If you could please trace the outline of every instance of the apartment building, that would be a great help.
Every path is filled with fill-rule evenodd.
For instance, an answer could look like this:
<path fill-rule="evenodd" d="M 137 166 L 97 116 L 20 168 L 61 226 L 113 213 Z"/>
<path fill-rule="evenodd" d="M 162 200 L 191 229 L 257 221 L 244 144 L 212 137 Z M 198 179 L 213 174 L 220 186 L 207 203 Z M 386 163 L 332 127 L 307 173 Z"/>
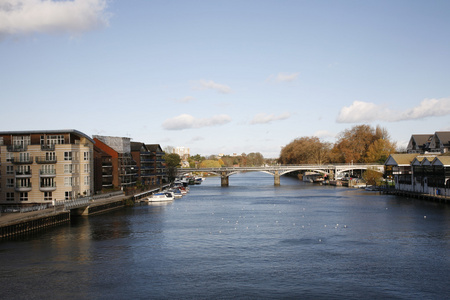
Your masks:
<path fill-rule="evenodd" d="M 136 162 L 131 155 L 131 138 L 93 135 L 93 139 L 95 143 L 95 156 L 96 192 L 101 190 L 110 188 L 113 189 L 125 189 L 133 187 L 136 184 L 138 175 L 138 167 Z"/>
<path fill-rule="evenodd" d="M 65 200 L 92 195 L 94 188 L 93 165 L 93 156 L 94 142 L 88 135 L 76 130 L 71 129 L 67 130 L 29 131 L 12 131 L 0 132 L 0 205 L 35 204 L 51 203 L 55 200 Z"/>
<path fill-rule="evenodd" d="M 432 134 L 416 134 L 412 135 L 408 144 L 407 149 L 407 153 L 417 153 L 421 154 L 432 153 L 442 153 L 440 154 L 446 153 L 450 151 L 450 131 L 439 131 Z"/>

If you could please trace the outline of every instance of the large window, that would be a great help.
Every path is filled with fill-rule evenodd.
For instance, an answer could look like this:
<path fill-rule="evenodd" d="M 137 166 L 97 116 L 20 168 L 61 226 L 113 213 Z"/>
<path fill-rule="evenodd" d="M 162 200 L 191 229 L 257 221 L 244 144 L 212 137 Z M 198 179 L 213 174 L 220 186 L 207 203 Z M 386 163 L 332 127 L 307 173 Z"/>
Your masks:
<path fill-rule="evenodd" d="M 88 164 L 84 164 L 84 173 L 90 173 L 90 165 Z"/>
<path fill-rule="evenodd" d="M 14 174 L 14 167 L 12 166 L 6 166 L 6 174 L 9 175 Z"/>
<path fill-rule="evenodd" d="M 64 160 L 67 161 L 71 161 L 72 159 L 72 152 L 68 151 L 70 152 L 64 152 Z"/>
<path fill-rule="evenodd" d="M 51 201 L 52 199 L 52 192 L 44 192 L 44 201 Z"/>
<path fill-rule="evenodd" d="M 84 176 L 84 184 L 85 186 L 89 186 L 90 184 L 90 176 Z"/>
<path fill-rule="evenodd" d="M 72 198 L 72 191 L 66 191 L 65 194 L 65 200 L 71 200 Z"/>
<path fill-rule="evenodd" d="M 47 138 L 47 144 L 50 145 L 65 144 L 64 135 L 48 135 Z"/>
<path fill-rule="evenodd" d="M 72 186 L 73 182 L 73 178 L 71 177 L 64 177 L 64 185 L 70 187 Z"/>
<path fill-rule="evenodd" d="M 15 194 L 12 192 L 7 192 L 6 195 L 6 201 L 14 201 L 15 199 Z"/>
<path fill-rule="evenodd" d="M 13 145 L 16 146 L 26 146 L 31 144 L 30 140 L 30 136 L 13 136 Z"/>
<path fill-rule="evenodd" d="M 64 167 L 64 173 L 66 174 L 70 174 L 74 171 L 73 170 L 72 164 L 65 164 Z"/>
<path fill-rule="evenodd" d="M 28 192 L 21 192 L 20 195 L 20 201 L 28 201 Z"/>
<path fill-rule="evenodd" d="M 14 178 L 7 178 L 6 181 L 6 187 L 9 188 L 13 188 L 14 186 Z"/>
<path fill-rule="evenodd" d="M 85 161 L 89 161 L 90 159 L 90 152 L 84 152 L 84 159 Z"/>
<path fill-rule="evenodd" d="M 54 152 L 46 152 L 45 159 L 48 161 L 55 161 L 56 159 L 56 153 Z"/>

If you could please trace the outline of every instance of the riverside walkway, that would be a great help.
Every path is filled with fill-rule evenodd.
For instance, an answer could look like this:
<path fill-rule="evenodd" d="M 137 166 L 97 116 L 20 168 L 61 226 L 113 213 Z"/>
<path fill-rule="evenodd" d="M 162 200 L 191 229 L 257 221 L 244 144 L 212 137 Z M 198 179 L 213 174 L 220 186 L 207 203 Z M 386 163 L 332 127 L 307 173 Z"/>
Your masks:
<path fill-rule="evenodd" d="M 210 168 L 181 168 L 177 169 L 177 174 L 181 175 L 193 172 L 199 172 L 212 173 L 221 176 L 221 186 L 225 187 L 229 185 L 229 176 L 242 172 L 262 172 L 274 176 L 274 185 L 280 185 L 280 176 L 295 171 L 310 171 L 320 173 L 328 176 L 328 178 L 333 179 L 341 175 L 345 172 L 355 170 L 363 170 L 372 169 L 381 173 L 384 173 L 384 165 L 378 164 L 329 164 L 325 165 L 307 164 L 302 165 L 278 165 L 255 167 L 232 167 Z"/>

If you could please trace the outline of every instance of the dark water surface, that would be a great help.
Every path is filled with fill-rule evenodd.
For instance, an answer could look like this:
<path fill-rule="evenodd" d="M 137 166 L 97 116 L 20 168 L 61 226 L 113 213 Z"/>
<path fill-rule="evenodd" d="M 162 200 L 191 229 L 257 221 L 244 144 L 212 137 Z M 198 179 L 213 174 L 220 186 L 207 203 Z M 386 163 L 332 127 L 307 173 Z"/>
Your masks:
<path fill-rule="evenodd" d="M 300 182 L 290 178 L 282 178 L 280 187 L 273 186 L 273 177 L 262 173 L 248 173 L 230 176 L 230 188 L 220 188 L 220 178 L 209 178 L 199 186 L 193 186 L 188 195 L 167 205 L 145 205 L 87 218 L 80 217 L 70 224 L 12 240 L 0 242 L 0 299 L 264 299 L 449 299 L 450 292 L 450 208 L 446 206 L 345 188 L 325 187 Z"/>

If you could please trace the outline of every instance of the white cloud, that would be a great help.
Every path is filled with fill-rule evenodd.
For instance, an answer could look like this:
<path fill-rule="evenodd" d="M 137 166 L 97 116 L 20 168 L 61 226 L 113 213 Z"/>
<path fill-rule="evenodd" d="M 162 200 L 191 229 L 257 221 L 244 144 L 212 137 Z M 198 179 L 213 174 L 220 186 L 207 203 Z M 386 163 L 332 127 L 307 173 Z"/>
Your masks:
<path fill-rule="evenodd" d="M 331 138 L 335 138 L 336 135 L 328 131 L 324 130 L 319 130 L 314 133 L 314 137 L 315 136 L 319 138 L 325 138 L 323 139 Z"/>
<path fill-rule="evenodd" d="M 284 120 L 290 118 L 290 113 L 286 112 L 288 113 L 284 113 L 277 116 L 272 114 L 269 115 L 264 113 L 257 114 L 252 120 L 250 123 L 251 124 L 264 124 L 269 123 L 273 121 Z"/>
<path fill-rule="evenodd" d="M 64 1 L 42 0 L 0 0 L 0 36 L 5 35 L 17 35 L 33 33 L 61 33 L 78 34 L 100 27 L 107 26 L 110 15 L 105 12 L 107 5 L 107 0 L 82 0 Z"/>
<path fill-rule="evenodd" d="M 224 94 L 227 94 L 232 92 L 231 88 L 229 86 L 222 84 L 217 83 L 211 80 L 208 81 L 204 80 L 199 80 L 198 82 L 198 86 L 195 88 L 198 89 L 203 90 L 208 89 L 212 89 Z"/>
<path fill-rule="evenodd" d="M 279 73 L 275 76 L 276 75 L 271 75 L 267 80 L 267 81 L 272 82 L 289 82 L 293 81 L 297 79 L 299 75 L 298 71 L 297 73 Z"/>
<path fill-rule="evenodd" d="M 417 106 L 403 111 L 395 111 L 383 106 L 372 103 L 359 101 L 354 101 L 350 106 L 342 108 L 337 118 L 337 123 L 355 123 L 364 122 L 383 121 L 392 122 L 421 119 L 428 117 L 435 117 L 449 115 L 450 113 L 450 98 L 441 98 L 439 99 L 425 99 Z"/>
<path fill-rule="evenodd" d="M 176 117 L 167 120 L 163 122 L 162 127 L 167 130 L 180 130 L 194 128 L 210 127 L 212 126 L 223 125 L 231 121 L 231 117 L 227 115 L 217 115 L 210 118 L 196 118 L 187 114 L 183 114 Z"/>

